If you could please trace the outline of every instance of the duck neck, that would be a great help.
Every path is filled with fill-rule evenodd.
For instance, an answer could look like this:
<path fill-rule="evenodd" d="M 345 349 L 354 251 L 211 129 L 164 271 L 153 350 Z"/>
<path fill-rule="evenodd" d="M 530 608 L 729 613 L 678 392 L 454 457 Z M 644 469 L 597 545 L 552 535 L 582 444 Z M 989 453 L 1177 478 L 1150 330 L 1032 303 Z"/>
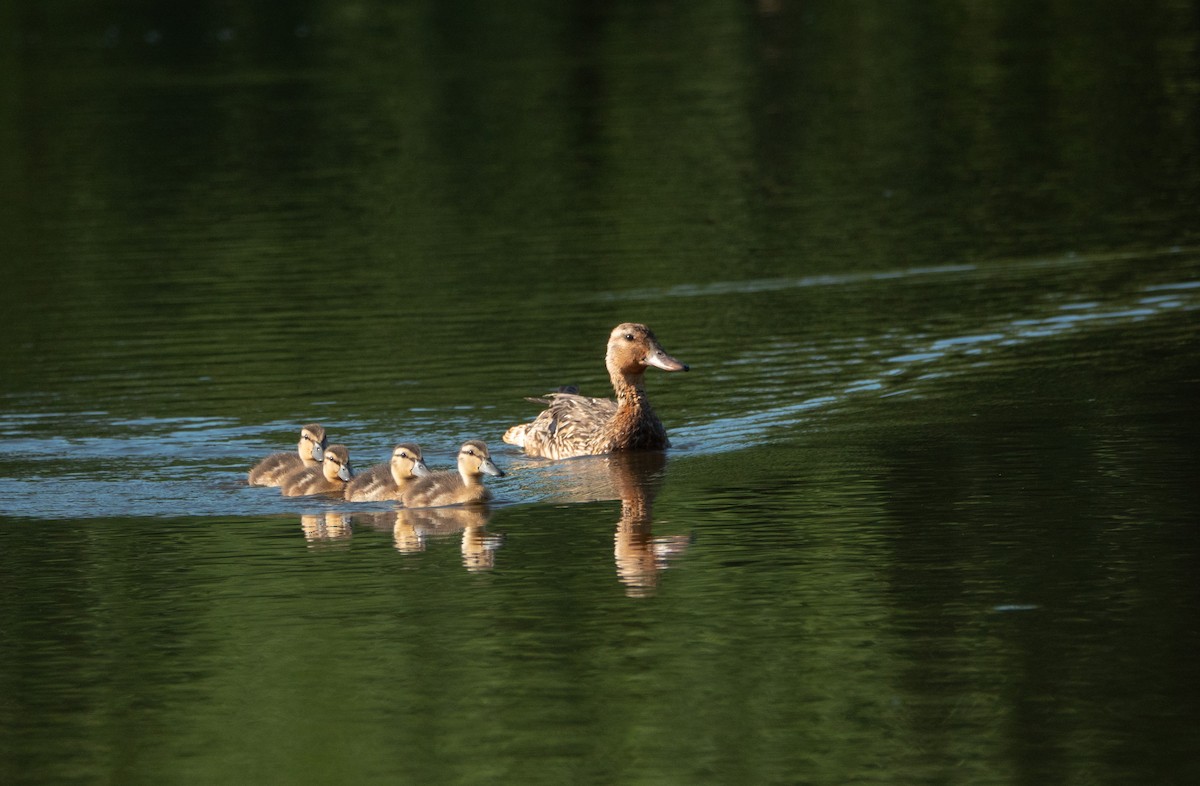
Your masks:
<path fill-rule="evenodd" d="M 460 464 L 459 467 L 459 474 L 465 486 L 477 486 L 482 484 L 482 482 L 480 474 L 476 472 L 470 472 L 467 468 Z"/>
<path fill-rule="evenodd" d="M 610 376 L 616 395 L 620 416 L 625 419 L 639 420 L 653 415 L 644 387 L 644 374 L 630 374 L 619 372 L 613 372 Z"/>

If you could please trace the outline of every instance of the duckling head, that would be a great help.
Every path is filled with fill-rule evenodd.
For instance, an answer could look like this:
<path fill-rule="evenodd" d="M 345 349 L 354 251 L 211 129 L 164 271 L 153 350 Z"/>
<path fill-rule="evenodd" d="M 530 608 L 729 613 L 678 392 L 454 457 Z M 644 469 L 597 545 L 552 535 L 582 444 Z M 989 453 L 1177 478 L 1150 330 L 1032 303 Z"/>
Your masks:
<path fill-rule="evenodd" d="M 606 355 L 606 365 L 610 373 L 628 376 L 643 374 L 647 366 L 653 366 L 666 371 L 688 371 L 689 367 L 664 351 L 654 334 L 646 325 L 638 323 L 624 323 L 615 327 L 610 334 Z"/>
<path fill-rule="evenodd" d="M 325 450 L 322 466 L 322 471 L 325 478 L 331 482 L 337 480 L 348 481 L 353 477 L 347 448 L 342 445 L 332 445 Z"/>
<path fill-rule="evenodd" d="M 393 475 L 397 482 L 413 477 L 420 477 L 431 474 L 423 460 L 420 447 L 412 443 L 401 443 L 394 448 L 390 463 Z"/>
<path fill-rule="evenodd" d="M 301 457 L 307 460 L 310 456 L 313 462 L 323 462 L 323 454 L 327 445 L 325 429 L 319 424 L 313 423 L 302 427 L 300 440 L 298 446 L 298 451 Z"/>
<path fill-rule="evenodd" d="M 460 473 L 465 477 L 477 476 L 481 474 L 486 474 L 498 477 L 504 477 L 505 473 L 496 466 L 492 460 L 486 443 L 479 440 L 470 440 L 462 444 L 458 456 L 458 465 Z"/>

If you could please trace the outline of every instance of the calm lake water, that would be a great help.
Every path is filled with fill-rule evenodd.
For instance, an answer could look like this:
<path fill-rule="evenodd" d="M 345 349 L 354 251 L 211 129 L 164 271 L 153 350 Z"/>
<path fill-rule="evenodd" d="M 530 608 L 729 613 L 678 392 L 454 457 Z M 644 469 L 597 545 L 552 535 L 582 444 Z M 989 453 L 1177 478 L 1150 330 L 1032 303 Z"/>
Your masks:
<path fill-rule="evenodd" d="M 16 1 L 0 9 L 0 268 L 7 306 L 0 383 L 0 576 L 0 783 L 1191 784 L 1200 780 L 1200 419 L 1200 16 L 1196 4 L 860 3 L 425 3 L 163 4 Z M 283 496 L 245 485 L 245 471 L 265 453 L 289 448 L 308 421 L 322 422 L 360 470 L 385 460 L 398 440 L 419 442 L 431 466 L 449 466 L 462 439 L 484 438 L 505 471 L 490 509 L 422 511 Z M 650 394 L 674 441 L 667 453 L 554 462 L 527 459 L 499 437 L 538 411 L 525 398 L 567 383 L 605 395 L 604 344 L 613 324 L 646 321 L 690 374 L 647 373 Z"/>

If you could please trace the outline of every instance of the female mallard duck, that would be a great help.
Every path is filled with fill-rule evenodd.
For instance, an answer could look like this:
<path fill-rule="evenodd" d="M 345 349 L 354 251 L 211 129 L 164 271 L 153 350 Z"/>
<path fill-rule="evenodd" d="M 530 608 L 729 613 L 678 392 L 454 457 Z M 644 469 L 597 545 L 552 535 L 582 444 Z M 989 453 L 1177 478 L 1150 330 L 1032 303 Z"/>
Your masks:
<path fill-rule="evenodd" d="M 606 366 L 616 394 L 616 400 L 588 397 L 566 392 L 551 393 L 538 402 L 549 404 L 533 422 L 510 427 L 503 436 L 505 442 L 522 447 L 529 456 L 557 459 L 630 450 L 653 450 L 665 448 L 669 444 L 664 427 L 651 408 L 644 388 L 644 372 L 649 365 L 668 371 L 688 371 L 688 366 L 666 353 L 648 326 L 635 323 L 624 323 L 614 328 L 609 337 L 606 355 Z"/>
<path fill-rule="evenodd" d="M 314 423 L 303 426 L 296 452 L 277 452 L 266 457 L 250 470 L 248 476 L 248 484 L 259 486 L 280 486 L 286 477 L 304 468 L 318 466 L 323 459 L 323 452 L 326 446 L 326 435 L 323 426 Z"/>
<path fill-rule="evenodd" d="M 421 450 L 416 444 L 402 443 L 395 447 L 389 463 L 377 465 L 362 473 L 357 475 L 346 485 L 344 495 L 346 500 L 356 502 L 369 501 L 400 500 L 404 492 L 413 479 L 428 475 L 430 471 L 423 462 Z"/>
<path fill-rule="evenodd" d="M 447 470 L 432 473 L 411 483 L 402 496 L 403 505 L 411 508 L 487 502 L 491 497 L 491 492 L 483 485 L 482 478 L 483 474 L 501 477 L 505 475 L 492 461 L 486 444 L 478 440 L 469 440 L 461 446 L 457 459 L 457 471 Z"/>
<path fill-rule="evenodd" d="M 287 496 L 303 496 L 315 494 L 332 493 L 343 494 L 346 483 L 352 478 L 352 472 L 347 448 L 342 445 L 332 445 L 325 450 L 322 465 L 302 469 L 285 479 L 282 485 L 282 495 Z"/>

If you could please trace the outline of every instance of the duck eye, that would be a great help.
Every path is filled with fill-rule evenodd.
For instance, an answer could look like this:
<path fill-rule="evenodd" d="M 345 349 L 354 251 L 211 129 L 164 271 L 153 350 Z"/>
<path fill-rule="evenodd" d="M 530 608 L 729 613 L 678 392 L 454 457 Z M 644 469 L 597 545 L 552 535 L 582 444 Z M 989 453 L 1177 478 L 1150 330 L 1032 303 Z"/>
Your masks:
<path fill-rule="evenodd" d="M 625 333 L 624 337 L 626 341 L 633 341 L 634 337 L 632 333 Z"/>

